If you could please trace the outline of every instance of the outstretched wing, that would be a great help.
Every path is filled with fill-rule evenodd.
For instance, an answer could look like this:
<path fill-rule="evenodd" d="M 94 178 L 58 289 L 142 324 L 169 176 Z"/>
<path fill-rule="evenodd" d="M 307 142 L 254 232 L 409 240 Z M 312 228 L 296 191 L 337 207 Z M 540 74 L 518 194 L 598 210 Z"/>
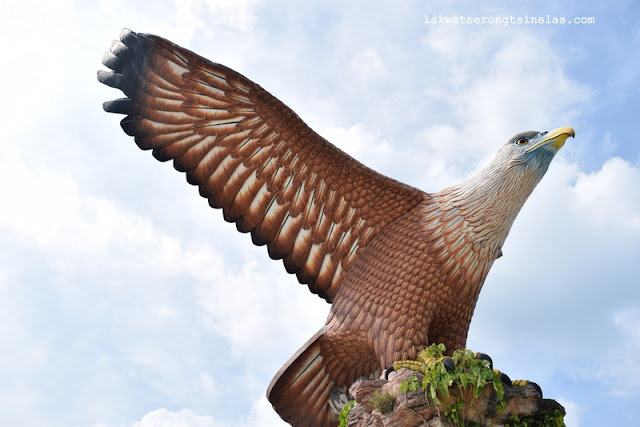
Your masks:
<path fill-rule="evenodd" d="M 337 292 L 342 274 L 371 238 L 393 220 L 408 211 L 422 199 L 424 193 L 377 173 L 358 162 L 316 134 L 290 109 L 262 88 L 233 70 L 210 61 L 157 36 L 124 31 L 103 58 L 103 63 L 113 71 L 98 71 L 98 79 L 104 84 L 122 90 L 127 97 L 104 103 L 106 112 L 127 114 L 120 124 L 127 134 L 134 137 L 139 148 L 153 150 L 154 157 L 161 161 L 173 160 L 176 169 L 186 173 L 188 182 L 197 186 L 212 207 L 223 209 L 225 221 L 235 222 L 239 232 L 250 232 L 255 245 L 267 245 L 269 254 L 274 259 L 283 259 L 286 270 L 297 275 L 299 280 L 330 303 Z"/>

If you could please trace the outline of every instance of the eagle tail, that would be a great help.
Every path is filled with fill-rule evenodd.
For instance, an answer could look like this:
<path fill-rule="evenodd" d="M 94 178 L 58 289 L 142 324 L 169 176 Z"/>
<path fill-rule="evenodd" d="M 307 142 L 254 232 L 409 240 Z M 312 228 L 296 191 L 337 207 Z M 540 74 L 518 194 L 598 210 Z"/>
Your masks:
<path fill-rule="evenodd" d="M 359 377 L 379 374 L 379 366 L 367 343 L 364 334 L 325 332 L 324 327 L 301 347 L 277 373 L 268 388 L 267 397 L 282 419 L 294 426 L 312 426 L 329 427 L 338 423 L 332 419 L 332 413 L 329 403 L 329 396 L 336 387 L 346 389 Z"/>

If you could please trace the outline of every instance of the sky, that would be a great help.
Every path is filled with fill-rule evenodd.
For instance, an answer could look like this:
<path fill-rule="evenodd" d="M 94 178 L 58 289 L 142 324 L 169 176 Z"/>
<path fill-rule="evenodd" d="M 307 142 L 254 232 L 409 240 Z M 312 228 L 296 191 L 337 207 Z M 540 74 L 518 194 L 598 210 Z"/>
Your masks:
<path fill-rule="evenodd" d="M 207 426 L 283 426 L 264 396 L 272 376 L 303 343 L 323 325 L 330 306 L 309 291 L 221 217 L 180 174 L 141 151 L 119 127 L 120 117 L 102 112 L 102 102 L 122 95 L 96 81 L 102 55 L 124 27 L 162 36 L 246 75 L 291 107 L 317 132 L 370 167 L 430 193 L 466 178 L 485 164 L 506 140 L 519 131 L 574 127 L 577 138 L 568 140 L 519 215 L 481 293 L 471 325 L 467 347 L 490 354 L 496 367 L 515 379 L 524 377 L 540 384 L 546 396 L 565 405 L 567 426 L 640 426 L 640 357 L 640 145 L 636 128 L 640 100 L 640 4 L 636 1 L 448 1 L 346 1 L 307 2 L 252 0 L 121 0 L 37 2 L 28 0 L 4 5 L 0 23 L 3 45 L 0 68 L 2 134 L 0 138 L 0 424 L 8 426 Z M 564 17 L 566 24 L 517 24 L 518 19 Z M 492 23 L 440 23 L 440 18 L 492 18 Z M 516 23 L 496 23 L 495 17 L 514 17 Z M 573 22 L 575 18 L 595 18 L 591 24 Z"/>

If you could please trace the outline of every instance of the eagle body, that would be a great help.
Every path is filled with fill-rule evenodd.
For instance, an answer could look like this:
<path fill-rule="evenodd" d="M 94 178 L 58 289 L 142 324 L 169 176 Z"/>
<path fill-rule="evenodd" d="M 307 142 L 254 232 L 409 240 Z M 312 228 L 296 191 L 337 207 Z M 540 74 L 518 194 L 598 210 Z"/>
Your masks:
<path fill-rule="evenodd" d="M 444 343 L 448 349 L 464 348 L 468 328 L 480 288 L 498 252 L 495 246 L 477 244 L 472 227 L 454 207 L 444 212 L 436 198 L 428 198 L 381 232 L 362 252 L 349 271 L 333 304 L 327 324 L 328 330 L 353 329 L 368 331 L 369 346 L 373 349 L 379 366 L 390 366 L 396 359 L 411 358 L 429 342 Z"/>
<path fill-rule="evenodd" d="M 120 124 L 142 149 L 151 151 L 159 161 L 171 161 L 215 208 L 222 208 L 224 219 L 235 224 L 239 231 L 251 234 L 254 244 L 267 246 L 270 258 L 282 260 L 287 271 L 332 305 L 326 324 L 277 372 L 266 394 L 282 419 L 296 426 L 332 426 L 328 397 L 335 388 L 347 388 L 357 377 L 374 375 L 397 360 L 410 359 L 430 343 L 444 343 L 449 351 L 465 347 L 468 329 L 480 290 L 494 261 L 502 255 L 501 248 L 520 209 L 546 171 L 554 155 L 574 132 L 570 127 L 548 132 L 523 132 L 510 139 L 487 166 L 463 182 L 436 193 L 427 193 L 379 174 L 356 161 L 311 130 L 293 111 L 247 77 L 156 36 L 124 30 L 102 61 L 111 71 L 98 71 L 98 79 L 104 84 L 122 90 L 127 97 L 104 103 L 105 111 L 127 115 Z"/>

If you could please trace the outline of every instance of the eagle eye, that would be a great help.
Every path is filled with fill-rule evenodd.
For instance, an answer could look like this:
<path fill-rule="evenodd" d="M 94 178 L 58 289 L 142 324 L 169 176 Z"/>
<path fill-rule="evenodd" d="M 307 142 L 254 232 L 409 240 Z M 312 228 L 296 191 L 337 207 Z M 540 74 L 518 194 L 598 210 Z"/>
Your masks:
<path fill-rule="evenodd" d="M 528 143 L 528 139 L 524 137 L 520 137 L 522 138 L 518 138 L 515 142 L 515 144 L 519 146 L 523 146 L 527 144 Z"/>

